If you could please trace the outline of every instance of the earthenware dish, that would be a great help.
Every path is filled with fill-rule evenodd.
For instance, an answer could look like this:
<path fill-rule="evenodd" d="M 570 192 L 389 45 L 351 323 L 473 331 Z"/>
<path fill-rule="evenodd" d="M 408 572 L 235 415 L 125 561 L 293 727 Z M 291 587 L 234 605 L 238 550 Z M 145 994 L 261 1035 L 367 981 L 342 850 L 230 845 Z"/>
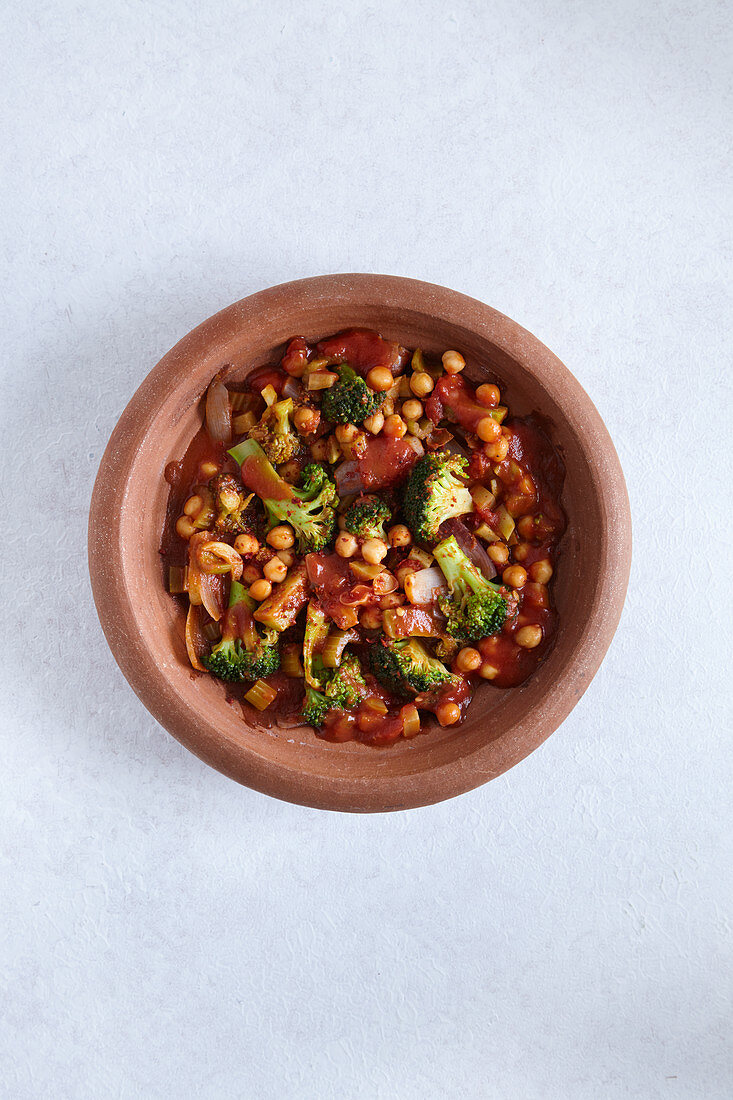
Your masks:
<path fill-rule="evenodd" d="M 617 627 L 627 587 L 631 550 L 629 503 L 622 471 L 611 439 L 593 403 L 568 370 L 542 343 L 512 320 L 479 301 L 439 286 L 391 276 L 352 274 L 309 278 L 261 291 L 225 309 L 184 337 L 147 376 L 125 409 L 104 453 L 95 485 L 89 521 L 89 563 L 95 602 L 105 635 L 120 668 L 147 709 L 178 740 L 207 763 L 241 783 L 281 799 L 325 809 L 360 812 L 396 810 L 429 804 L 466 792 L 503 773 L 536 749 L 563 721 L 585 691 L 598 668 Z M 167 462 L 181 458 L 202 420 L 201 400 L 213 375 L 224 363 L 234 365 L 228 380 L 239 381 L 254 367 L 276 360 L 286 339 L 297 333 L 314 340 L 350 326 L 368 326 L 397 341 L 435 353 L 455 347 L 466 356 L 468 378 L 497 380 L 513 415 L 541 412 L 567 467 L 563 504 L 569 520 L 552 589 L 561 620 L 554 647 L 529 681 L 514 690 L 479 687 L 464 725 L 457 729 L 437 729 L 381 751 L 357 743 L 333 744 L 318 739 L 310 728 L 264 729 L 247 725 L 238 706 L 227 703 L 221 683 L 190 668 L 184 643 L 182 611 L 166 591 L 159 549 L 168 489 L 162 473 Z"/>

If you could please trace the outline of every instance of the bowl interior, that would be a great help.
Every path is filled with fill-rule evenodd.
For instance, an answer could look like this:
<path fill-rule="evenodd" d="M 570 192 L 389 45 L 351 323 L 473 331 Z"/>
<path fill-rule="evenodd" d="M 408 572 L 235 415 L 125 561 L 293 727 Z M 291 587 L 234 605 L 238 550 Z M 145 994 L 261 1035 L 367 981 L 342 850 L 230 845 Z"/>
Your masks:
<path fill-rule="evenodd" d="M 168 354 L 138 390 L 115 431 L 100 470 L 90 522 L 90 550 L 94 588 L 102 622 L 117 659 L 136 691 L 156 717 L 192 751 L 234 778 L 271 794 L 312 805 L 351 810 L 393 809 L 435 801 L 475 786 L 509 768 L 548 736 L 578 699 L 600 662 L 621 611 L 609 594 L 609 582 L 625 582 L 628 517 L 623 525 L 625 492 L 616 454 L 594 407 L 570 374 L 536 339 L 491 309 L 442 289 L 439 303 L 409 281 L 410 295 L 372 284 L 346 281 L 340 287 L 306 288 L 310 280 L 253 296 L 205 323 Z M 190 669 L 183 637 L 184 619 L 178 604 L 167 595 L 159 549 L 169 490 L 162 473 L 167 462 L 181 458 L 202 420 L 202 399 L 212 375 L 226 362 L 232 366 L 226 381 L 238 383 L 256 366 L 277 361 L 285 340 L 297 333 L 313 340 L 350 326 L 368 326 L 405 345 L 439 353 L 454 346 L 465 354 L 470 379 L 497 381 L 513 414 L 540 413 L 567 466 L 562 504 L 569 520 L 552 589 L 560 620 L 555 645 L 530 680 L 517 689 L 501 690 L 482 684 L 474 697 L 466 722 L 457 730 L 432 728 L 428 733 L 385 750 L 320 741 L 309 728 L 251 727 L 217 681 Z M 614 540 L 613 523 L 621 525 Z"/>

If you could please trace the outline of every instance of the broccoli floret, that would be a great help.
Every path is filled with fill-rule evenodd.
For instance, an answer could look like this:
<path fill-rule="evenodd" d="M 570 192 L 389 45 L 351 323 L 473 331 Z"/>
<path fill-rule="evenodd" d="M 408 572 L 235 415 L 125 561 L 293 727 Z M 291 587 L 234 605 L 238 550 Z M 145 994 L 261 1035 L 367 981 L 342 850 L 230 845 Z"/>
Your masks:
<path fill-rule="evenodd" d="M 231 682 L 241 682 L 244 678 L 244 657 L 245 651 L 239 639 L 227 638 L 220 641 L 214 648 L 209 656 L 202 658 L 202 662 L 213 675 L 224 681 Z"/>
<path fill-rule="evenodd" d="M 327 698 L 320 692 L 307 685 L 302 712 L 305 722 L 315 728 L 322 726 L 326 715 L 331 706 Z"/>
<path fill-rule="evenodd" d="M 468 489 L 459 478 L 464 475 L 464 470 L 467 465 L 466 459 L 456 455 L 429 453 L 419 460 L 410 473 L 405 489 L 403 505 L 406 521 L 414 537 L 425 542 L 431 542 L 436 539 L 440 525 L 447 520 L 473 511 L 473 500 Z"/>
<path fill-rule="evenodd" d="M 298 541 L 298 549 L 301 554 L 323 550 L 332 539 L 336 526 L 335 506 L 338 502 L 338 495 L 334 484 L 320 466 L 311 463 L 305 469 L 302 476 L 300 489 L 292 488 L 292 499 L 267 499 L 263 501 L 270 527 L 285 522 L 294 528 Z"/>
<path fill-rule="evenodd" d="M 387 539 L 383 524 L 391 519 L 391 509 L 381 500 L 375 496 L 367 496 L 355 502 L 347 511 L 345 517 L 345 530 L 362 540 L 373 538 Z"/>
<path fill-rule="evenodd" d="M 253 499 L 252 494 L 246 494 L 242 483 L 232 474 L 224 473 L 215 476 L 209 483 L 209 489 L 213 497 L 213 508 L 215 515 L 213 526 L 216 533 L 222 535 L 234 535 L 246 532 L 254 532 L 257 526 L 257 517 L 255 509 L 251 507 Z"/>
<path fill-rule="evenodd" d="M 345 653 L 339 666 L 334 672 L 326 685 L 325 694 L 331 707 L 347 710 L 354 709 L 366 692 L 366 685 L 358 658 L 354 655 Z"/>
<path fill-rule="evenodd" d="M 387 688 L 396 694 L 401 695 L 430 691 L 439 685 L 453 679 L 452 675 L 439 659 L 431 656 L 419 639 L 413 637 L 408 639 L 387 641 L 370 649 L 370 662 L 373 673 Z"/>
<path fill-rule="evenodd" d="M 323 392 L 321 409 L 325 417 L 332 422 L 359 424 L 372 415 L 380 408 L 384 400 L 384 393 L 377 393 L 371 390 L 362 377 L 346 364 L 335 368 L 339 374 L 339 382 Z"/>
<path fill-rule="evenodd" d="M 303 666 L 306 683 L 315 688 L 321 687 L 327 675 L 324 668 L 321 654 L 324 643 L 329 632 L 329 626 L 325 614 L 319 606 L 311 600 L 308 605 L 303 645 Z"/>
<path fill-rule="evenodd" d="M 278 669 L 280 660 L 277 637 L 273 632 L 266 630 L 261 637 L 255 628 L 251 613 L 254 603 L 244 587 L 237 582 L 232 582 L 229 601 L 229 610 L 226 615 L 221 640 L 212 650 L 211 654 L 201 662 L 219 679 L 230 682 L 253 681 L 266 677 Z"/>
<path fill-rule="evenodd" d="M 294 410 L 293 400 L 289 398 L 277 402 L 268 407 L 258 423 L 249 432 L 249 438 L 256 440 L 272 463 L 279 464 L 289 461 L 301 448 L 300 438 L 291 426 L 290 419 Z"/>
<path fill-rule="evenodd" d="M 449 594 L 438 598 L 438 603 L 447 620 L 447 633 L 462 641 L 475 641 L 498 632 L 503 625 L 507 615 L 507 600 L 501 593 L 499 586 L 491 583 L 478 568 L 474 566 L 460 547 L 454 536 L 450 536 L 435 547 L 433 553 L 448 583 Z"/>

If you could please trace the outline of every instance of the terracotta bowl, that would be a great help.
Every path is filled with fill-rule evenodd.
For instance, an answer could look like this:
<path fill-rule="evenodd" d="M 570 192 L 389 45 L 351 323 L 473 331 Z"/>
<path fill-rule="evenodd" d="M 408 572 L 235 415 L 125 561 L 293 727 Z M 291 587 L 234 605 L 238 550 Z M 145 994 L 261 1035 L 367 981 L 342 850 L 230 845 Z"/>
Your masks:
<path fill-rule="evenodd" d="M 490 307 L 446 288 L 403 278 L 359 274 L 314 277 L 265 290 L 228 307 L 184 337 L 148 375 L 124 411 L 103 456 L 92 499 L 89 527 L 90 572 L 97 610 L 110 647 L 130 685 L 154 717 L 195 755 L 240 783 L 285 800 L 321 808 L 358 812 L 396 810 L 433 803 L 468 791 L 506 771 L 540 745 L 568 715 L 596 673 L 617 626 L 626 592 L 631 552 L 629 504 L 622 471 L 612 441 L 591 400 L 563 364 L 529 332 Z M 349 326 L 373 327 L 392 339 L 433 352 L 456 347 L 466 356 L 468 377 L 497 379 L 513 413 L 542 412 L 567 466 L 563 503 L 569 521 L 553 586 L 561 623 L 554 647 L 526 685 L 510 690 L 479 687 L 464 725 L 457 730 L 439 728 L 381 751 L 355 743 L 331 744 L 318 739 L 310 729 L 264 729 L 247 724 L 214 678 L 193 672 L 186 657 L 181 609 L 166 591 L 159 549 L 168 489 L 162 473 L 167 462 L 180 458 L 201 422 L 203 394 L 221 364 L 233 363 L 232 380 L 239 381 L 254 367 L 274 361 L 285 340 L 296 333 L 315 340 Z"/>

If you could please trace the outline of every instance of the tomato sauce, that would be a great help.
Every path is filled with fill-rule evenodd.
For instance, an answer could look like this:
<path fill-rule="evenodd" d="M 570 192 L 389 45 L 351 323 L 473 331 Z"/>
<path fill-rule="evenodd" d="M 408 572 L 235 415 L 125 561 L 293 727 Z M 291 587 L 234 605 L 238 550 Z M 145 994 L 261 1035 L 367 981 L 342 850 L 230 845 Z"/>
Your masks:
<path fill-rule="evenodd" d="M 373 492 L 390 487 L 402 481 L 418 460 L 418 454 L 405 439 L 391 438 L 381 434 L 368 440 L 365 452 L 357 461 L 359 472 L 365 491 Z"/>
<path fill-rule="evenodd" d="M 221 472 L 238 473 L 238 467 L 228 455 L 223 444 L 212 442 L 205 428 L 201 428 L 192 440 L 182 460 L 168 463 L 164 472 L 165 479 L 170 486 L 165 523 L 161 543 L 160 552 L 167 566 L 183 566 L 187 560 L 187 544 L 177 536 L 175 529 L 176 520 L 181 513 L 185 502 L 197 486 L 207 484 L 212 475 L 201 472 L 202 463 L 215 463 Z"/>
<path fill-rule="evenodd" d="M 426 414 L 436 425 L 443 418 L 456 422 L 467 431 L 475 432 L 479 421 L 491 415 L 491 409 L 478 403 L 473 389 L 461 375 L 443 375 L 437 382 L 431 395 L 425 405 Z"/>
<path fill-rule="evenodd" d="M 317 353 L 337 364 L 346 362 L 358 373 L 364 376 L 374 367 L 387 367 L 397 374 L 404 365 L 405 360 L 402 354 L 406 350 L 400 348 L 398 344 L 387 340 L 373 330 L 354 328 L 335 335 L 316 344 Z"/>
<path fill-rule="evenodd" d="M 337 554 L 311 553 L 306 556 L 307 572 L 311 590 L 317 599 L 323 610 L 336 624 L 341 629 L 349 629 L 357 623 L 359 607 L 375 602 L 366 585 L 356 579 L 347 560 Z M 363 601 L 359 600 L 360 594 L 368 597 Z"/>

